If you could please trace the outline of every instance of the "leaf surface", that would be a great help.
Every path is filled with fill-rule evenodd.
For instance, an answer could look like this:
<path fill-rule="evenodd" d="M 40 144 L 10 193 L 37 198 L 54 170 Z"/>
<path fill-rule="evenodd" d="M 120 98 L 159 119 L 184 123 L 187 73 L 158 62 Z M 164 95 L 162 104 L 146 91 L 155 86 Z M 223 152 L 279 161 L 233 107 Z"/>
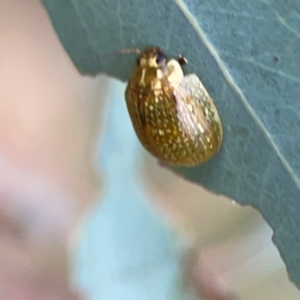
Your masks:
<path fill-rule="evenodd" d="M 274 240 L 287 267 L 291 279 L 300 287 L 300 162 L 299 158 L 300 148 L 300 39 L 300 2 L 296 0 L 238 0 L 225 1 L 221 0 L 188 0 L 184 1 L 158 0 L 149 1 L 143 0 L 118 1 L 114 0 L 43 0 L 62 43 L 76 66 L 82 73 L 91 74 L 103 72 L 125 81 L 129 78 L 136 59 L 134 54 L 108 56 L 104 59 L 92 61 L 79 60 L 86 57 L 95 57 L 125 48 L 136 47 L 143 49 L 148 46 L 158 45 L 170 56 L 176 57 L 181 53 L 188 57 L 189 64 L 185 69 L 186 73 L 195 72 L 200 78 L 214 99 L 220 113 L 224 128 L 224 142 L 220 153 L 210 161 L 196 168 L 176 168 L 177 172 L 185 177 L 202 185 L 217 193 L 225 195 L 244 205 L 250 205 L 258 209 L 274 231 Z"/>

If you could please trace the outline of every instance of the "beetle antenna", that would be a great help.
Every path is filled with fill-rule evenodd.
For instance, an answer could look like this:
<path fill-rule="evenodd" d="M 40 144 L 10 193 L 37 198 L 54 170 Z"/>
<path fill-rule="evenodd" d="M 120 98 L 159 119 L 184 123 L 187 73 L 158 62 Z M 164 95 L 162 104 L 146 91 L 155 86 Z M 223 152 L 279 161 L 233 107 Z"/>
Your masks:
<path fill-rule="evenodd" d="M 141 51 L 137 48 L 127 48 L 117 51 L 101 55 L 101 56 L 96 55 L 91 57 L 80 58 L 77 60 L 82 61 L 95 61 L 100 60 L 100 59 L 105 57 L 110 56 L 118 55 L 128 53 L 134 53 L 141 54 Z"/>

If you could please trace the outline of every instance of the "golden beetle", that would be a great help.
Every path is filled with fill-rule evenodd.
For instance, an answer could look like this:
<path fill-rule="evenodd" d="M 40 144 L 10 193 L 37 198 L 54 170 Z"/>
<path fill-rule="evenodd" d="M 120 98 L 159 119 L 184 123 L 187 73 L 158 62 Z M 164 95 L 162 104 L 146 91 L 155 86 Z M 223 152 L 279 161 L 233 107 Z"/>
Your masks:
<path fill-rule="evenodd" d="M 160 160 L 167 163 L 184 166 L 195 166 L 209 159 L 218 152 L 222 143 L 223 132 L 220 117 L 212 99 L 199 79 L 195 74 L 184 75 L 181 66 L 183 58 L 178 61 L 174 59 L 169 60 L 160 48 L 152 47 L 139 54 L 136 66 L 126 88 L 125 95 L 127 106 L 134 129 L 142 145 L 153 155 Z"/>

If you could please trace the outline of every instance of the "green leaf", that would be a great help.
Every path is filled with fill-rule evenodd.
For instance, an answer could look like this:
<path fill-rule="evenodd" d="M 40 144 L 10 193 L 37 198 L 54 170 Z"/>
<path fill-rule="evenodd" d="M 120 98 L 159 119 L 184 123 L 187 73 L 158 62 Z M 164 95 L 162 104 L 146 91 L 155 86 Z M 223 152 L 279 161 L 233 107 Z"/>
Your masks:
<path fill-rule="evenodd" d="M 196 168 L 176 168 L 177 172 L 217 193 L 225 195 L 244 205 L 250 205 L 258 209 L 274 231 L 274 240 L 287 266 L 290 278 L 300 287 L 300 161 L 299 157 L 300 149 L 300 50 L 300 2 L 296 0 L 254 0 L 250 1 L 196 0 L 177 1 L 165 0 L 148 1 L 144 0 L 117 1 L 113 0 L 43 0 L 62 43 L 77 67 L 83 73 L 94 74 L 102 71 L 123 80 L 128 80 L 136 58 L 134 54 L 129 55 L 109 56 L 103 60 L 84 61 L 79 58 L 92 57 L 131 47 L 143 49 L 148 46 L 159 45 L 168 55 L 177 57 L 180 52 L 190 60 L 185 72 L 194 72 L 199 76 L 214 99 L 220 113 L 224 127 L 224 142 L 220 153 L 210 161 Z"/>

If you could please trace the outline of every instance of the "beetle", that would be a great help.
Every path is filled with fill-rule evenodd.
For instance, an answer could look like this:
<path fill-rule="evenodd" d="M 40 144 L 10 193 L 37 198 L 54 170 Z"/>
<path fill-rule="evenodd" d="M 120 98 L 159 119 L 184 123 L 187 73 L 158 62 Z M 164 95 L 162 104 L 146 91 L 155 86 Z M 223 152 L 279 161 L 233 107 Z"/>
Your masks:
<path fill-rule="evenodd" d="M 181 55 L 178 61 L 174 59 L 168 59 L 160 47 L 151 47 L 142 52 L 136 49 L 130 50 L 140 53 L 132 75 L 128 82 L 125 92 L 125 97 L 128 111 L 136 134 L 143 147 L 160 161 L 179 166 L 196 166 L 208 160 L 218 152 L 222 144 L 223 132 L 221 120 L 217 109 L 212 99 L 196 74 L 184 75 L 181 65 L 187 61 Z"/>

